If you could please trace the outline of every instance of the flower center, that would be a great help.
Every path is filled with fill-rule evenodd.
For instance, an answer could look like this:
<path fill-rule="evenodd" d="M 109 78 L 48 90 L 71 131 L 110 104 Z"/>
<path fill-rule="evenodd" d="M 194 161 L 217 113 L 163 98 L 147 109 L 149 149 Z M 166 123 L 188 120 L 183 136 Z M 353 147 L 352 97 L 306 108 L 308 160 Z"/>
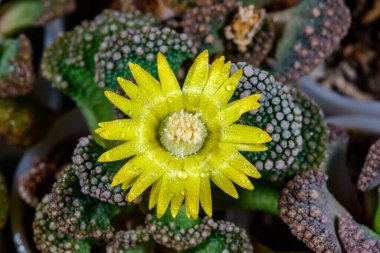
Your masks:
<path fill-rule="evenodd" d="M 201 114 L 199 113 L 190 113 L 183 110 L 174 113 L 167 117 L 162 121 L 160 126 L 159 135 L 161 143 L 167 151 L 176 156 L 182 157 L 186 156 L 191 155 L 197 152 L 202 148 L 205 139 L 207 135 L 207 130 L 204 124 L 200 118 Z"/>

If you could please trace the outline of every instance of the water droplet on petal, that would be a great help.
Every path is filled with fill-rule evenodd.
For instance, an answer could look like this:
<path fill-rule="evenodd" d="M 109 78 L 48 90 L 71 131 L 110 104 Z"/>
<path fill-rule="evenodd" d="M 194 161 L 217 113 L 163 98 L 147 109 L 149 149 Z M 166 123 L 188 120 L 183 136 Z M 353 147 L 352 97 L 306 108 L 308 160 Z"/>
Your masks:
<path fill-rule="evenodd" d="M 231 84 L 227 84 L 226 87 L 227 92 L 228 91 L 232 91 L 234 88 L 235 87 Z"/>

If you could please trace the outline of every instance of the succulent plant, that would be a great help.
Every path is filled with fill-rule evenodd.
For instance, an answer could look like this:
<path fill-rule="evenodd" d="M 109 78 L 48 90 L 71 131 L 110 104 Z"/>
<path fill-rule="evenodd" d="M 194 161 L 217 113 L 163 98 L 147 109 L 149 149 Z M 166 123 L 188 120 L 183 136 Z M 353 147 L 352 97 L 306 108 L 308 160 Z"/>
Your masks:
<path fill-rule="evenodd" d="M 124 7 L 116 7 L 124 11 L 106 10 L 91 21 L 86 21 L 72 30 L 63 34 L 45 51 L 42 66 L 43 75 L 74 100 L 83 112 L 93 133 L 89 136 L 81 138 L 73 153 L 72 161 L 61 173 L 50 194 L 46 195 L 38 206 L 34 224 L 34 237 L 38 249 L 43 252 L 90 252 L 92 247 L 103 241 L 107 252 L 149 252 L 158 249 L 181 252 L 254 252 L 247 231 L 230 222 L 209 217 L 215 211 L 233 208 L 264 211 L 281 217 L 290 227 L 294 235 L 316 252 L 342 252 L 344 248 L 357 246 L 345 242 L 345 238 L 355 232 L 356 223 L 346 217 L 348 213 L 327 189 L 326 165 L 329 151 L 329 132 L 320 108 L 297 89 L 277 81 L 295 80 L 312 70 L 338 45 L 349 24 L 349 14 L 342 0 L 301 1 L 293 7 L 273 14 L 263 9 L 275 1 L 188 1 L 183 9 L 181 1 L 152 1 L 150 6 L 127 0 Z M 184 76 L 187 66 L 185 61 L 204 49 L 208 49 L 211 55 L 223 54 L 239 63 L 226 62 L 222 56 L 209 66 L 207 51 L 201 53 Z M 151 12 L 160 19 L 163 6 L 171 9 L 174 14 L 183 13 L 183 18 L 173 17 L 161 22 L 154 19 Z M 254 187 L 246 176 L 258 178 L 260 172 L 265 179 L 255 185 L 255 191 L 237 190 L 233 183 L 250 190 Z M 366 231 L 356 242 L 369 241 L 373 235 Z M 348 228 L 345 235 L 337 230 L 344 226 Z M 254 67 L 265 62 L 265 71 Z M 226 198 L 224 192 L 238 199 Z M 222 191 L 212 190 L 216 184 Z M 150 196 L 145 192 L 150 187 Z M 156 207 L 156 212 L 148 211 Z"/>
<path fill-rule="evenodd" d="M 32 48 L 29 39 L 25 35 L 21 34 L 17 39 L 0 39 L 1 62 L 0 65 L 0 98 L 23 96 L 24 95 L 31 91 L 34 85 L 34 74 Z"/>
<path fill-rule="evenodd" d="M 51 121 L 52 112 L 33 97 L 27 96 L 29 97 L 25 97 L 14 99 L 0 99 L 0 138 L 4 140 L 8 144 L 21 147 L 27 147 L 33 144 L 40 139 L 48 128 Z"/>
<path fill-rule="evenodd" d="M 38 26 L 42 25 L 55 18 L 74 12 L 76 8 L 76 4 L 75 0 L 17 0 L 8 2 L 1 6 L 0 29 L 0 37 L 9 37 L 13 35 L 21 30 L 34 26 Z"/>
<path fill-rule="evenodd" d="M 155 56 L 158 51 L 166 51 L 170 56 L 168 60 L 174 65 L 174 69 L 178 70 L 180 64 L 194 53 L 191 42 L 188 41 L 186 35 L 181 35 L 169 29 L 162 29 L 151 27 L 156 24 L 154 19 L 149 15 L 143 15 L 136 11 L 122 13 L 114 10 L 106 10 L 90 22 L 86 21 L 72 31 L 66 33 L 61 36 L 45 51 L 42 66 L 43 75 L 57 87 L 74 100 L 82 110 L 92 130 L 96 128 L 98 122 L 115 118 L 111 108 L 102 93 L 102 87 L 115 89 L 116 77 L 131 78 L 127 65 L 129 61 L 138 63 L 149 69 L 155 69 Z"/>
<path fill-rule="evenodd" d="M 8 197 L 7 188 L 4 177 L 3 176 L 1 172 L 0 173 L 0 230 L 3 228 L 6 222 L 8 211 L 9 206 L 8 203 Z"/>
<path fill-rule="evenodd" d="M 234 73 L 238 69 L 243 69 L 243 76 L 233 98 L 242 98 L 254 93 L 260 93 L 264 96 L 259 100 L 262 105 L 259 109 L 246 114 L 240 118 L 240 122 L 245 124 L 254 125 L 264 129 L 271 134 L 273 140 L 268 146 L 268 150 L 262 153 L 246 153 L 245 155 L 253 164 L 273 181 L 283 181 L 302 171 L 314 168 L 318 169 L 326 158 L 328 129 L 324 121 L 324 117 L 319 107 L 299 91 L 276 81 L 268 72 L 259 70 L 246 63 L 240 63 L 232 67 Z"/>
<path fill-rule="evenodd" d="M 128 215 L 130 207 L 126 206 L 126 202 L 120 202 L 116 196 L 127 193 L 110 187 L 110 182 L 113 168 L 117 168 L 117 164 L 110 165 L 90 160 L 99 156 L 99 152 L 103 149 L 90 137 L 80 138 L 78 145 L 73 154 L 73 164 L 69 165 L 61 173 L 50 194 L 46 195 L 37 206 L 35 219 L 33 225 L 34 239 L 38 249 L 42 252 L 65 252 L 69 250 L 76 252 L 90 252 L 91 248 L 100 240 L 107 240 L 107 252 L 146 252 L 157 244 L 178 250 L 191 250 L 188 252 L 220 252 L 224 250 L 229 250 L 235 252 L 253 252 L 253 248 L 244 229 L 238 227 L 232 223 L 223 221 L 215 221 L 209 218 L 199 218 L 195 220 L 187 217 L 185 208 L 181 208 L 176 219 L 168 211 L 160 220 L 154 215 L 148 214 L 145 223 L 133 230 L 117 230 L 112 224 L 112 219 L 121 214 Z M 89 192 L 86 182 L 94 185 L 89 189 L 97 189 L 97 193 Z M 116 198 L 116 200 L 107 199 L 105 195 L 109 195 Z M 98 183 L 93 184 L 99 178 Z"/>

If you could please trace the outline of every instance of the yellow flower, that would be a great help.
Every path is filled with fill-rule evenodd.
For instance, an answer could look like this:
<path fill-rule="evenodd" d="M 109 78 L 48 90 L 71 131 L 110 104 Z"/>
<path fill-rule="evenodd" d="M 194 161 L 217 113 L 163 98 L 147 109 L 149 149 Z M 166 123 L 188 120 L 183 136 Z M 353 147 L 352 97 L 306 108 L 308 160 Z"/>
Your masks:
<path fill-rule="evenodd" d="M 259 178 L 260 174 L 254 166 L 239 153 L 239 151 L 263 151 L 268 149 L 262 144 L 272 140 L 270 136 L 264 131 L 258 128 L 234 123 L 243 113 L 259 108 L 258 98 L 262 95 L 256 94 L 228 104 L 242 76 L 241 69 L 229 77 L 231 62 L 225 63 L 224 56 L 218 59 L 209 67 L 208 52 L 204 51 L 197 58 L 187 74 L 182 90 L 172 70 L 164 56 L 159 53 L 157 59 L 159 81 L 135 63 L 128 64 L 137 85 L 122 78 L 117 79 L 129 99 L 109 91 L 104 92 L 108 99 L 130 118 L 100 123 L 96 133 L 105 139 L 125 141 L 126 142 L 102 154 L 98 160 L 103 163 L 130 158 L 114 177 L 112 186 L 122 185 L 123 189 L 131 188 L 128 197 L 131 202 L 151 186 L 149 209 L 157 207 L 157 214 L 160 218 L 170 205 L 171 213 L 175 218 L 184 200 L 188 215 L 196 219 L 198 216 L 200 203 L 207 215 L 212 216 L 212 204 L 210 179 L 226 193 L 237 199 L 239 197 L 233 183 L 247 189 L 254 189 L 248 177 Z"/>

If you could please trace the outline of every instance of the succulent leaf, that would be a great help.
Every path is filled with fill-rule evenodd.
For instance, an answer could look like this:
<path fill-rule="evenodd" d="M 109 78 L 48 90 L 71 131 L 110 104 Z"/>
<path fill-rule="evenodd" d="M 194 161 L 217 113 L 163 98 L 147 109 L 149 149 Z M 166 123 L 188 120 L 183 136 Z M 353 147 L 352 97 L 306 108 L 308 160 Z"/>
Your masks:
<path fill-rule="evenodd" d="M 114 234 L 114 229 L 111 225 L 111 218 L 115 215 L 119 213 L 120 209 L 116 206 L 101 202 L 95 199 L 81 193 L 79 181 L 74 172 L 73 168 L 68 166 L 61 174 L 57 181 L 54 185 L 47 206 L 50 217 L 55 223 L 59 232 L 75 239 L 82 240 L 88 238 L 105 238 L 110 239 Z"/>
<path fill-rule="evenodd" d="M 69 251 L 77 253 L 90 253 L 91 249 L 91 245 L 89 240 L 76 240 L 69 237 L 59 232 L 57 223 L 51 218 L 48 206 L 50 202 L 51 197 L 50 195 L 46 195 L 41 202 L 37 207 L 35 217 L 33 224 L 33 231 L 34 241 L 36 245 L 37 249 L 44 253 L 64 253 Z"/>
<path fill-rule="evenodd" d="M 113 176 L 116 174 L 120 166 L 120 163 L 101 163 L 97 161 L 98 158 L 105 150 L 95 142 L 91 135 L 79 139 L 78 145 L 75 149 L 72 157 L 73 163 L 71 167 L 73 168 L 76 176 L 78 177 L 81 188 L 81 192 L 92 197 L 111 204 L 122 206 L 131 205 L 128 201 L 128 191 L 122 190 L 120 186 L 112 187 Z"/>
<path fill-rule="evenodd" d="M 311 0 L 309 1 L 302 1 L 294 7 L 286 10 L 280 14 L 274 14 L 279 16 L 280 22 L 284 21 L 285 27 L 282 32 L 282 36 L 278 41 L 274 49 L 275 55 L 275 62 L 274 73 L 277 79 L 282 82 L 292 80 L 296 80 L 312 71 L 315 68 L 329 55 L 338 47 L 341 40 L 347 33 L 351 23 L 350 11 L 346 6 L 343 0 Z"/>
<path fill-rule="evenodd" d="M 111 242 L 107 244 L 107 252 L 110 253 L 114 252 L 125 253 L 142 253 L 151 252 L 154 245 L 150 239 L 150 237 L 146 230 L 141 228 L 137 228 L 136 230 L 122 231 L 118 231 Z"/>

